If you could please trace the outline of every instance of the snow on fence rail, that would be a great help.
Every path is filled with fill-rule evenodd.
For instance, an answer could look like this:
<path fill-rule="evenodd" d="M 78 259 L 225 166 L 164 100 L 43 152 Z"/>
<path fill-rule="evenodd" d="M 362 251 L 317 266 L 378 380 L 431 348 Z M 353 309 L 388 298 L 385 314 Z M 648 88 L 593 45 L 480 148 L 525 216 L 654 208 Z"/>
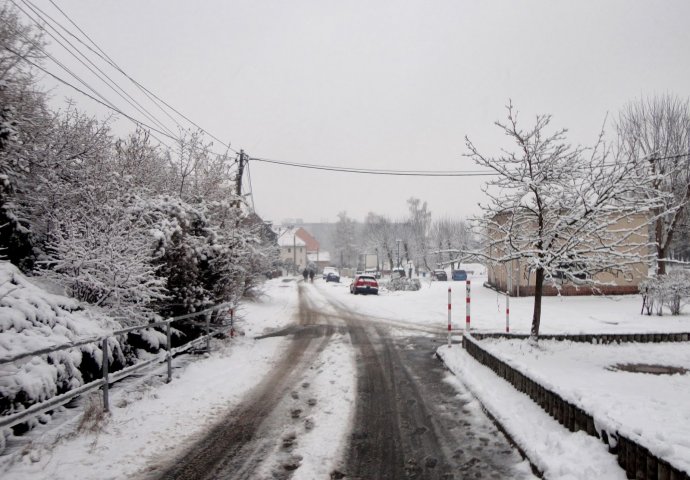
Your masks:
<path fill-rule="evenodd" d="M 597 424 L 592 416 L 577 406 L 565 400 L 556 393 L 543 386 L 481 347 L 477 342 L 479 334 L 464 334 L 462 342 L 463 348 L 475 359 L 492 370 L 499 376 L 509 382 L 519 391 L 527 395 L 564 427 L 573 432 L 581 430 L 588 434 L 600 439 L 608 445 L 611 452 L 617 455 L 619 465 L 625 470 L 627 478 L 643 480 L 690 480 L 690 475 L 656 456 L 644 447 L 617 432 L 598 431 Z M 510 338 L 521 338 L 516 335 L 494 334 L 483 334 L 484 337 L 501 335 Z"/>
<path fill-rule="evenodd" d="M 36 416 L 65 404 L 74 398 L 87 392 L 102 387 L 104 411 L 109 411 L 109 385 L 118 381 L 150 365 L 167 361 L 167 383 L 172 380 L 172 357 L 187 350 L 201 343 L 205 342 L 206 351 L 210 351 L 210 340 L 212 336 L 218 333 L 216 328 L 229 326 L 234 329 L 234 311 L 229 304 L 220 304 L 202 311 L 170 318 L 162 321 L 154 322 L 139 326 L 130 327 L 115 331 L 107 335 L 53 346 L 0 358 L 0 365 L 12 363 L 26 358 L 49 354 L 54 352 L 76 348 L 93 343 L 100 343 L 104 359 L 108 359 L 108 339 L 114 337 L 141 330 L 156 327 L 166 327 L 166 350 L 144 361 L 134 364 L 112 373 L 108 373 L 108 361 L 103 360 L 102 377 L 53 397 L 48 400 L 34 404 L 22 411 L 3 416 L 0 420 L 0 429 L 12 427 Z M 205 324 L 206 334 L 175 348 L 171 348 L 171 323 L 198 317 L 206 315 Z M 230 324 L 213 325 L 215 330 L 211 332 L 210 313 L 226 309 L 230 311 Z"/>

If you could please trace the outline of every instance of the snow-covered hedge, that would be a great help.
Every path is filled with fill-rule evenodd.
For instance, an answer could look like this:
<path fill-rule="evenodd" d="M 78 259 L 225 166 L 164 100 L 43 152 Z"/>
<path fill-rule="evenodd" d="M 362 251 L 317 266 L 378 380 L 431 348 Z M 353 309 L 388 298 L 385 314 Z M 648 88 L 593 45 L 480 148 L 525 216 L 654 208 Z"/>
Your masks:
<path fill-rule="evenodd" d="M 14 266 L 6 261 L 0 261 L 0 359 L 25 352 L 85 339 L 101 337 L 121 325 L 102 314 L 97 314 L 95 310 L 83 310 L 75 299 L 49 293 L 33 284 Z M 45 356 L 28 358 L 12 363 L 0 365 L 0 415 L 20 411 L 32 404 L 43 401 L 91 380 L 102 364 L 102 353 L 98 344 L 94 343 L 75 349 L 56 352 Z M 124 364 L 125 356 L 118 341 L 113 338 L 109 342 L 110 362 Z"/>
<path fill-rule="evenodd" d="M 387 285 L 387 288 L 392 291 L 415 291 L 420 290 L 421 286 L 419 279 L 412 279 L 405 277 L 395 279 L 391 279 Z"/>

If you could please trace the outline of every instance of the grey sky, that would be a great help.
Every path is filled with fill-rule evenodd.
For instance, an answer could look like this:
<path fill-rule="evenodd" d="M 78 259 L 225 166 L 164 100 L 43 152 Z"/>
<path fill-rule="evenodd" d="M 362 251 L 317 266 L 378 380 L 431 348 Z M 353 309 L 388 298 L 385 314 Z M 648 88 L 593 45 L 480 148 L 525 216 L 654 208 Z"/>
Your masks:
<path fill-rule="evenodd" d="M 208 130 L 253 156 L 308 163 L 376 168 L 450 170 L 475 168 L 463 155 L 465 134 L 486 152 L 495 152 L 506 143 L 492 122 L 504 117 L 504 106 L 510 97 L 526 122 L 536 113 L 553 113 L 553 127 L 569 127 L 572 143 L 592 143 L 608 111 L 613 116 L 626 101 L 645 95 L 670 92 L 685 98 L 690 97 L 690 2 L 680 1 L 321 1 L 229 1 L 113 0 L 96 2 L 61 0 L 58 4 L 132 76 Z M 413 195 L 427 201 L 434 215 L 464 216 L 478 212 L 481 177 L 437 179 L 387 177 L 326 173 L 253 163 L 251 169 L 257 213 L 276 222 L 290 216 L 312 221 L 333 220 L 340 209 L 361 220 L 370 211 L 398 216 L 406 214 L 406 199 Z M 56 12 L 47 0 L 34 0 L 45 11 Z M 73 95 L 81 106 L 95 112 L 89 101 Z"/>

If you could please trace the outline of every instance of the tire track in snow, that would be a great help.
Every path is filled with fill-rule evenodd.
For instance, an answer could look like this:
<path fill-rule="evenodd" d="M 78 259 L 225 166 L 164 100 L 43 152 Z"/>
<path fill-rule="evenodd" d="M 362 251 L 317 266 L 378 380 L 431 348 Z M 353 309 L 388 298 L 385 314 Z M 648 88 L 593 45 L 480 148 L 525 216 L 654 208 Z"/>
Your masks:
<path fill-rule="evenodd" d="M 295 388 L 303 374 L 327 346 L 337 327 L 326 317 L 320 316 L 307 297 L 304 284 L 299 284 L 299 325 L 307 327 L 293 332 L 293 339 L 276 369 L 259 383 L 245 402 L 219 420 L 211 430 L 191 447 L 184 456 L 165 468 L 163 473 L 151 477 L 165 479 L 205 480 L 217 478 L 250 479 L 277 440 L 269 432 L 277 427 L 271 423 L 274 412 L 280 404 Z M 327 323 L 318 323 L 325 318 Z"/>

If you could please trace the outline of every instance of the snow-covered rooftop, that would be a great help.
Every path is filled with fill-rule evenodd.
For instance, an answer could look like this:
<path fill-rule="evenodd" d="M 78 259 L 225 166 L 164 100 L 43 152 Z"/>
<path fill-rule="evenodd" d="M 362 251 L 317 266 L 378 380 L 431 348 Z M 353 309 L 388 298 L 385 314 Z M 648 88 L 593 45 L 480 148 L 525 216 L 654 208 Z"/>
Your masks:
<path fill-rule="evenodd" d="M 307 245 L 303 240 L 296 235 L 297 228 L 289 228 L 279 232 L 278 243 L 279 247 L 288 247 L 299 246 L 303 247 Z"/>

